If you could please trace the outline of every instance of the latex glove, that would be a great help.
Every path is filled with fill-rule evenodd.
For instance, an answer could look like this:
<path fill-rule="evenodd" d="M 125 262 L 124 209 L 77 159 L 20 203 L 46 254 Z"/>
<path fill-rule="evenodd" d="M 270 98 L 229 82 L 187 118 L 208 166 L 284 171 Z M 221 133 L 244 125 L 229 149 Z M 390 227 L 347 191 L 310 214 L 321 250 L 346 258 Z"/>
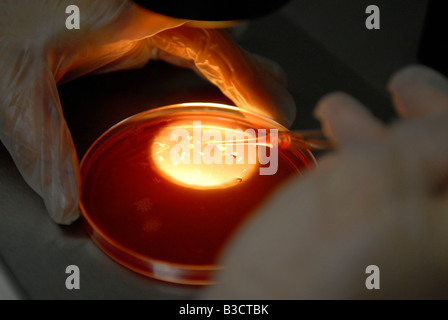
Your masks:
<path fill-rule="evenodd" d="M 258 111 L 284 123 L 293 120 L 295 108 L 293 100 L 284 87 L 279 67 L 265 68 L 262 59 L 251 55 L 240 48 L 223 32 L 216 30 L 194 29 L 187 26 L 189 21 L 171 18 L 147 11 L 127 0 L 81 0 L 75 1 L 81 12 L 81 30 L 67 30 L 65 26 L 67 15 L 64 10 L 74 1 L 52 0 L 2 0 L 0 7 L 0 137 L 27 183 L 42 197 L 51 216 L 57 223 L 68 224 L 79 217 L 78 205 L 79 197 L 79 172 L 78 161 L 70 133 L 64 119 L 57 91 L 57 84 L 91 72 L 104 72 L 144 66 L 153 56 L 179 65 L 191 67 L 215 84 L 240 107 Z"/>
<path fill-rule="evenodd" d="M 225 268 L 217 279 L 218 284 L 205 293 L 203 299 L 304 299 L 405 298 L 448 298 L 448 272 L 448 82 L 441 76 L 423 67 L 410 67 L 395 75 L 389 85 L 396 108 L 404 119 L 389 126 L 384 125 L 372 117 L 360 103 L 345 94 L 331 94 L 318 103 L 316 114 L 323 124 L 327 135 L 339 144 L 339 150 L 323 158 L 317 169 L 288 183 L 241 229 L 224 254 L 222 261 Z M 380 267 L 380 290 L 367 290 L 365 284 L 367 278 L 366 269 L 370 264 Z"/>

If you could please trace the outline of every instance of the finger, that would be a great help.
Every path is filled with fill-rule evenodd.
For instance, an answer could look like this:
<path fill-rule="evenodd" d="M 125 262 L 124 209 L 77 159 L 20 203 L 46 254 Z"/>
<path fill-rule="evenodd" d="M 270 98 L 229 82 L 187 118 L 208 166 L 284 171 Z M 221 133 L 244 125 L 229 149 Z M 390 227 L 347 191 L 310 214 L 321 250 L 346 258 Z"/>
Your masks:
<path fill-rule="evenodd" d="M 317 105 L 314 114 L 320 121 L 325 135 L 337 145 L 341 147 L 344 147 L 367 142 L 369 140 L 381 138 L 387 133 L 385 126 L 381 123 L 359 102 L 350 96 L 344 93 L 333 93 L 322 98 Z"/>
<path fill-rule="evenodd" d="M 146 39 L 163 30 L 178 27 L 188 22 L 187 20 L 168 17 L 145 9 L 135 4 L 131 1 L 116 0 L 107 4 L 100 2 L 94 4 L 86 0 L 81 5 L 86 12 L 85 17 L 100 17 L 99 21 L 88 21 L 95 24 L 90 28 L 88 33 L 82 33 L 70 43 L 65 43 L 63 38 L 73 39 L 73 34 L 66 30 L 64 36 L 61 35 L 58 43 L 60 54 L 55 54 L 50 62 L 52 66 L 52 71 L 57 83 L 66 82 L 86 74 L 95 73 L 102 73 L 143 67 L 152 57 L 152 48 Z M 72 49 L 76 52 L 75 56 L 70 52 L 64 52 Z M 107 12 L 101 14 L 106 8 Z"/>
<path fill-rule="evenodd" d="M 1 81 L 2 98 L 0 106 L 0 138 L 10 153 L 21 174 L 30 187 L 42 197 L 49 213 L 55 222 L 62 224 L 69 224 L 79 217 L 78 203 L 79 199 L 79 179 L 78 160 L 72 140 L 61 110 L 56 86 L 51 74 L 43 62 L 24 53 L 9 73 L 5 69 Z"/>
<path fill-rule="evenodd" d="M 173 55 L 167 52 L 160 50 L 157 48 L 152 48 L 152 59 L 158 60 L 162 60 L 176 66 L 191 69 L 196 72 L 199 76 L 205 80 L 208 80 L 195 65 L 194 61 L 185 59 L 178 56 Z M 260 64 L 264 65 L 266 72 L 269 72 L 272 77 L 285 86 L 287 85 L 286 75 L 279 65 L 275 62 L 267 58 L 254 54 L 252 54 L 253 58 Z"/>
<path fill-rule="evenodd" d="M 208 80 L 200 71 L 196 66 L 192 60 L 188 60 L 171 54 L 154 47 L 153 49 L 152 47 L 152 59 L 157 60 L 162 60 L 175 66 L 177 66 L 183 68 L 187 68 L 193 70 L 197 75 L 205 80 Z"/>
<path fill-rule="evenodd" d="M 448 81 L 440 74 L 428 68 L 421 66 L 410 66 L 396 73 L 391 79 L 388 85 L 389 90 L 392 96 L 397 113 L 404 118 L 414 118 L 437 114 L 448 111 Z"/>
<path fill-rule="evenodd" d="M 152 58 L 152 50 L 147 41 L 143 40 L 137 41 L 127 41 L 111 44 L 104 47 L 86 48 L 82 48 L 80 54 L 67 65 L 64 61 L 60 61 L 51 63 L 52 72 L 58 84 L 69 81 L 87 74 L 97 74 L 122 70 L 133 69 L 143 67 Z M 60 67 L 65 66 L 65 68 Z"/>
<path fill-rule="evenodd" d="M 227 34 L 219 30 L 208 30 L 183 26 L 178 28 L 164 31 L 150 38 L 152 45 L 169 54 L 193 62 L 195 66 L 208 80 L 220 88 L 222 92 L 240 107 L 260 113 L 286 125 L 291 124 L 295 116 L 295 106 L 294 101 L 277 75 L 260 62 L 260 59 L 254 57 L 235 44 Z"/>

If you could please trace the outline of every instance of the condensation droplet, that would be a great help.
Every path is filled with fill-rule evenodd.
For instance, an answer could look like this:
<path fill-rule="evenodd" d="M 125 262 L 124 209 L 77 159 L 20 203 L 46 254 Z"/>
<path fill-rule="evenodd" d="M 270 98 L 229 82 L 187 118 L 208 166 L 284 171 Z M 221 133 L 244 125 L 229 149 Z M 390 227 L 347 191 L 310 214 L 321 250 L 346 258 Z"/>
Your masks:
<path fill-rule="evenodd" d="M 236 181 L 240 183 L 241 182 L 244 180 L 241 178 L 237 178 Z"/>

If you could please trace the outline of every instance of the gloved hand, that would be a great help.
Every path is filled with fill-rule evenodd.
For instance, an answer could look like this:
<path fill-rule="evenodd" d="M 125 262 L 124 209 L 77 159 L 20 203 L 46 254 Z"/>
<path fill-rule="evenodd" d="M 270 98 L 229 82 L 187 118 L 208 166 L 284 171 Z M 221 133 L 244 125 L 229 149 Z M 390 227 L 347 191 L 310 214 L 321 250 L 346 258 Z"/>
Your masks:
<path fill-rule="evenodd" d="M 241 229 L 224 254 L 222 264 L 225 268 L 217 279 L 218 284 L 205 293 L 203 299 L 329 299 L 386 298 L 398 299 L 413 298 L 447 298 L 448 269 L 448 82 L 441 75 L 422 67 L 410 67 L 396 74 L 389 83 L 395 107 L 403 119 L 389 126 L 380 123 L 355 99 L 340 93 L 327 96 L 319 102 L 315 113 L 322 123 L 326 133 L 340 148 L 322 159 L 316 170 L 288 183 Z M 365 283 L 368 276 L 366 269 L 371 264 L 380 268 L 380 290 L 367 290 Z"/>
<path fill-rule="evenodd" d="M 191 67 L 218 87 L 238 106 L 260 112 L 284 123 L 293 120 L 295 110 L 294 103 L 284 86 L 280 69 L 271 63 L 267 69 L 264 59 L 249 54 L 236 45 L 224 32 L 188 27 L 189 21 L 167 17 L 146 10 L 127 0 L 83 0 L 75 1 L 81 12 L 81 30 L 68 30 L 65 25 L 67 15 L 64 10 L 74 1 L 52 0 L 2 0 L 0 7 L 0 137 L 27 183 L 42 197 L 51 216 L 57 223 L 68 224 L 78 218 L 79 184 L 79 174 L 78 161 L 70 133 L 65 122 L 58 97 L 57 84 L 93 72 L 105 72 L 144 66 L 150 58 L 159 58 L 178 65 Z"/>

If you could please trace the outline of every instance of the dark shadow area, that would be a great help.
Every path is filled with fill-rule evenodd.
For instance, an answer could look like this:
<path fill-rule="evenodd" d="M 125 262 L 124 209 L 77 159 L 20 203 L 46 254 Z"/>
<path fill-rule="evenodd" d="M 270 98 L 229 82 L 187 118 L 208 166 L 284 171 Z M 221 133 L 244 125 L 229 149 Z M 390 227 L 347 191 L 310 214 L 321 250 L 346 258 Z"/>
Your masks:
<path fill-rule="evenodd" d="M 444 8 L 444 2 L 433 0 L 429 0 L 427 8 L 427 14 L 425 20 L 418 53 L 418 62 L 438 71 L 446 76 L 448 75 L 448 61 L 447 57 L 448 53 L 448 44 L 446 40 L 446 36 L 448 33 L 448 26 L 446 22 L 446 14 Z"/>
<path fill-rule="evenodd" d="M 79 219 L 72 223 L 71 225 L 67 226 L 63 225 L 59 225 L 59 230 L 61 234 L 61 237 L 65 237 L 73 239 L 85 239 L 89 238 L 89 235 L 83 225 L 83 221 L 81 217 Z"/>
<path fill-rule="evenodd" d="M 281 15 L 273 15 L 264 19 L 252 22 L 240 40 L 243 47 L 250 51 L 267 57 L 279 63 L 286 73 L 288 81 L 288 87 L 296 103 L 297 109 L 297 116 L 292 128 L 298 130 L 318 128 L 320 124 L 311 116 L 316 104 L 322 96 L 335 91 L 344 91 L 354 96 L 366 105 L 376 117 L 386 122 L 396 118 L 385 87 L 383 92 L 379 92 L 356 74 L 303 30 L 287 19 L 282 19 Z"/>

